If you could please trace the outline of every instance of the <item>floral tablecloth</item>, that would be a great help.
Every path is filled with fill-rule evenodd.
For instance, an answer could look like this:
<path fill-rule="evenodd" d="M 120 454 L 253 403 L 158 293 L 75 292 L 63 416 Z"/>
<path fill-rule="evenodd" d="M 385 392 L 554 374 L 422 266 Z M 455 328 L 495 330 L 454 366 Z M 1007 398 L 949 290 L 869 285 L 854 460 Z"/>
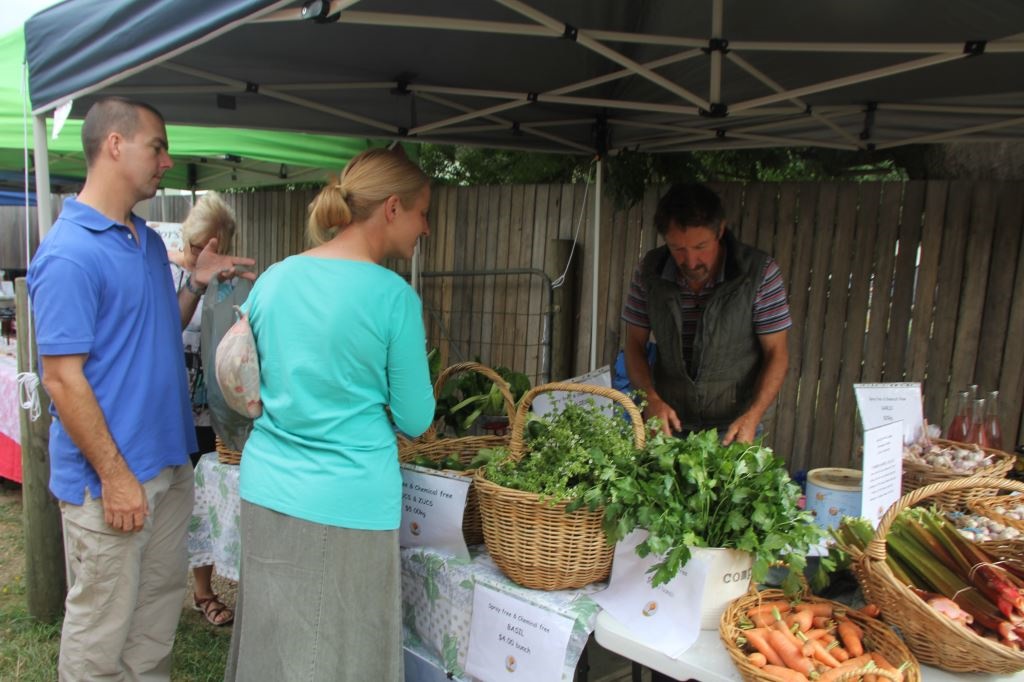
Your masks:
<path fill-rule="evenodd" d="M 454 679 L 468 679 L 464 671 L 468 650 L 473 604 L 474 585 L 479 582 L 536 606 L 573 619 L 574 624 L 567 650 L 562 679 L 572 681 L 577 662 L 595 625 L 599 608 L 589 595 L 604 588 L 605 583 L 596 583 L 580 590 L 548 591 L 529 590 L 512 583 L 493 562 L 483 546 L 470 547 L 471 560 L 461 560 L 421 548 L 402 549 L 402 584 L 403 618 L 406 648 L 429 655 Z M 207 453 L 200 459 L 195 472 L 195 502 L 189 537 L 190 566 L 213 564 L 220 575 L 237 581 L 240 556 L 239 523 L 239 466 L 219 463 L 216 453 Z"/>
<path fill-rule="evenodd" d="M 19 482 L 22 480 L 21 463 L 19 405 L 17 382 L 17 366 L 14 345 L 0 341 L 0 477 Z"/>
<path fill-rule="evenodd" d="M 218 574 L 232 580 L 238 580 L 240 557 L 239 515 L 240 511 L 239 484 L 239 466 L 220 463 L 215 451 L 203 455 L 197 465 L 195 472 L 195 499 L 192 518 L 190 522 L 188 543 L 190 568 L 214 564 Z"/>
<path fill-rule="evenodd" d="M 599 607 L 588 595 L 605 588 L 605 583 L 596 583 L 579 590 L 547 591 L 530 590 L 517 585 L 507 578 L 495 564 L 483 546 L 470 547 L 471 557 L 469 561 L 443 555 L 421 548 L 407 548 L 402 550 L 403 621 L 406 647 L 413 650 L 424 649 L 436 656 L 452 679 L 463 679 L 468 649 L 475 583 L 480 583 L 511 595 L 533 605 L 570 618 L 574 621 L 563 669 L 562 680 L 573 681 L 577 662 L 595 625 Z"/>

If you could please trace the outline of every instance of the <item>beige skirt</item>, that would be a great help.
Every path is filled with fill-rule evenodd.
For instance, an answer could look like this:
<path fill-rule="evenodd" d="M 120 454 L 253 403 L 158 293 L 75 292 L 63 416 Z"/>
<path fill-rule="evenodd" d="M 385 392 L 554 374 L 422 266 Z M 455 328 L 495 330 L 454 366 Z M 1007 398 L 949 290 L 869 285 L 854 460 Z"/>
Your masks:
<path fill-rule="evenodd" d="M 399 682 L 404 678 L 401 615 L 401 574 L 398 531 L 371 531 L 340 528 L 297 519 L 244 501 L 241 505 L 241 558 L 239 590 L 225 680 L 244 682 L 274 681 Z"/>

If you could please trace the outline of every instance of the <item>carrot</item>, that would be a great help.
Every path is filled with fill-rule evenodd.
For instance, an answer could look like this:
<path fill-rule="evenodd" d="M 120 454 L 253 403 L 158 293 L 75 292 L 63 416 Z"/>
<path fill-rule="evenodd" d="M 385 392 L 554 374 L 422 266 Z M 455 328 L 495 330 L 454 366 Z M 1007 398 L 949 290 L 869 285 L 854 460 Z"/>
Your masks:
<path fill-rule="evenodd" d="M 766 635 L 770 630 L 756 629 L 745 631 L 743 635 L 752 647 L 765 656 L 768 663 L 774 665 L 780 666 L 784 664 L 780 656 L 775 652 Z"/>
<path fill-rule="evenodd" d="M 833 682 L 849 671 L 858 669 L 870 663 L 873 668 L 874 664 L 869 654 L 850 659 L 846 662 L 839 666 L 826 671 L 818 678 L 816 682 Z"/>
<path fill-rule="evenodd" d="M 903 674 L 902 669 L 898 668 L 890 663 L 885 657 L 884 655 L 878 652 L 872 652 L 871 655 L 872 659 L 879 668 L 887 670 L 896 673 L 900 682 L 903 680 Z"/>
<path fill-rule="evenodd" d="M 806 652 L 814 659 L 824 664 L 830 668 L 836 667 L 840 666 L 840 662 L 834 658 L 820 641 L 807 638 L 806 635 L 800 634 L 806 640 L 807 644 L 810 648 L 810 652 Z"/>
<path fill-rule="evenodd" d="M 773 630 L 768 633 L 768 641 L 783 661 L 787 667 L 800 673 L 805 676 L 809 676 L 814 667 L 811 661 L 801 653 L 799 646 L 794 645 L 792 641 L 781 632 L 777 630 Z"/>
<path fill-rule="evenodd" d="M 768 613 L 760 613 L 749 616 L 750 621 L 757 627 L 769 627 L 773 626 L 775 619 L 769 611 Z"/>
<path fill-rule="evenodd" d="M 848 651 L 840 646 L 839 645 L 838 641 L 833 640 L 831 643 L 826 645 L 826 649 L 837 661 L 846 662 L 850 657 Z"/>
<path fill-rule="evenodd" d="M 858 611 L 861 613 L 869 617 L 875 618 L 879 617 L 881 612 L 879 606 L 872 603 L 868 603 Z"/>
<path fill-rule="evenodd" d="M 826 629 L 830 628 L 833 624 L 831 617 L 827 616 L 814 616 L 812 620 L 812 624 L 814 628 L 822 628 Z"/>
<path fill-rule="evenodd" d="M 763 672 L 783 682 L 807 682 L 808 677 L 794 670 L 784 667 L 769 664 L 762 668 Z"/>
<path fill-rule="evenodd" d="M 787 615 L 784 620 L 787 624 L 791 625 L 794 623 L 799 623 L 799 628 L 802 632 L 806 632 L 812 628 L 813 622 L 813 616 L 811 612 L 807 611 L 798 611 Z"/>
<path fill-rule="evenodd" d="M 775 609 L 773 613 L 775 620 L 772 625 L 773 625 L 774 629 L 784 634 L 789 641 L 798 648 L 803 644 L 795 636 L 792 630 L 782 618 L 780 613 Z"/>
<path fill-rule="evenodd" d="M 754 652 L 748 655 L 748 661 L 754 666 L 759 668 L 763 668 L 767 663 L 767 658 L 763 653 L 759 652 Z"/>
<path fill-rule="evenodd" d="M 828 630 L 815 628 L 813 628 L 803 633 L 810 639 L 820 639 L 825 640 L 825 638 L 831 636 Z M 827 641 L 824 643 L 828 643 Z"/>
<path fill-rule="evenodd" d="M 786 613 L 791 610 L 791 606 L 789 602 L 780 600 L 763 603 L 747 610 L 747 616 L 753 619 L 756 614 L 766 614 L 771 615 L 773 609 L 778 609 L 782 613 Z"/>
<path fill-rule="evenodd" d="M 802 603 L 796 605 L 795 609 L 799 612 L 808 611 L 812 613 L 812 617 L 816 616 L 832 618 L 833 612 L 833 608 L 831 604 L 825 603 Z"/>
<path fill-rule="evenodd" d="M 863 634 L 859 627 L 850 621 L 844 619 L 839 622 L 838 627 L 838 633 L 840 638 L 851 657 L 858 657 L 864 653 L 863 645 L 861 641 Z"/>

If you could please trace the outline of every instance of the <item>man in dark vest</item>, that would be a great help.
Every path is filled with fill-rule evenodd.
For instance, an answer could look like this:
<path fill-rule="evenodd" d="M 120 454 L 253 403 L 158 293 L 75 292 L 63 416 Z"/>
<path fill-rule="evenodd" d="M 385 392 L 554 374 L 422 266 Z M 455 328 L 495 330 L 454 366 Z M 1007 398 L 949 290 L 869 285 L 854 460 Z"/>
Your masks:
<path fill-rule="evenodd" d="M 788 367 L 787 330 L 792 325 L 786 293 L 778 265 L 769 255 L 739 242 L 727 229 L 720 198 L 706 186 L 695 184 L 676 184 L 660 200 L 653 220 L 665 244 L 647 252 L 634 272 L 622 316 L 626 324 L 625 361 L 631 385 L 647 393 L 646 417 L 659 417 L 666 432 L 679 434 L 711 428 L 718 429 L 724 443 L 752 441 L 761 431 L 762 422 L 781 388 Z M 652 335 L 658 344 L 654 366 L 648 364 L 646 345 Z"/>

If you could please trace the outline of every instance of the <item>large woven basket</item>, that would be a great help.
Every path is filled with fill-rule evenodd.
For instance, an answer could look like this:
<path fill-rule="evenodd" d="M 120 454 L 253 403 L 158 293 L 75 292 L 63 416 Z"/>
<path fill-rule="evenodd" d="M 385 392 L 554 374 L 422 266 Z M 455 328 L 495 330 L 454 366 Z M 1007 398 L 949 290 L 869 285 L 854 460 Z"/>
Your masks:
<path fill-rule="evenodd" d="M 910 664 L 903 674 L 904 682 L 920 682 L 921 674 L 918 662 L 904 643 L 885 623 L 850 609 L 846 605 L 815 597 L 807 593 L 800 598 L 804 603 L 827 603 L 847 612 L 847 617 L 864 630 L 864 651 L 880 652 L 891 663 L 897 666 L 907 660 Z M 722 615 L 720 622 L 719 633 L 725 647 L 744 680 L 750 682 L 776 681 L 777 679 L 750 663 L 746 653 L 735 642 L 745 631 L 737 626 L 748 610 L 764 601 L 787 600 L 785 593 L 780 590 L 769 589 L 760 591 L 752 591 L 732 602 Z M 852 674 L 840 679 L 858 679 L 858 675 Z M 878 669 L 871 672 L 878 675 Z"/>
<path fill-rule="evenodd" d="M 450 438 L 438 437 L 438 422 L 434 422 L 423 435 L 414 439 L 399 437 L 398 441 L 400 462 L 407 463 L 420 456 L 424 456 L 433 461 L 438 462 L 450 456 L 457 456 L 464 466 L 469 463 L 482 448 L 508 447 L 510 435 L 473 435 Z M 498 388 L 502 396 L 507 416 L 510 422 L 515 412 L 514 400 L 507 382 L 496 372 L 490 368 L 475 362 L 463 362 L 451 366 L 441 372 L 435 381 L 434 390 L 435 399 L 439 398 L 442 390 L 447 381 L 464 372 L 476 372 L 490 379 Z M 463 535 L 467 545 L 477 545 L 483 542 L 483 533 L 475 485 L 471 482 L 467 497 L 463 520 Z M 451 472 L 472 477 L 473 471 L 468 470 Z"/>
<path fill-rule="evenodd" d="M 908 459 L 903 459 L 902 492 L 905 496 L 912 491 L 931 484 L 966 478 L 966 476 L 941 468 L 919 463 Z M 948 510 L 966 506 L 971 500 L 996 494 L 995 490 L 972 488 L 950 490 L 935 496 L 930 502 L 937 507 Z M 991 463 L 986 466 L 975 469 L 970 475 L 998 478 L 1006 477 L 1014 465 L 1015 457 L 1009 453 L 989 448 L 981 448 L 991 459 Z M 942 439 L 933 439 L 934 443 L 945 446 L 957 446 L 969 448 L 973 446 Z"/>
<path fill-rule="evenodd" d="M 528 588 L 550 590 L 577 588 L 609 577 L 614 547 L 608 543 L 602 528 L 603 509 L 590 510 L 583 508 L 570 513 L 565 512 L 568 502 L 552 503 L 535 494 L 511 489 L 487 480 L 484 469 L 478 469 L 475 475 L 475 484 L 479 496 L 485 543 L 493 560 L 511 580 Z M 642 448 L 645 443 L 644 425 L 639 410 L 627 396 L 613 389 L 573 383 L 550 383 L 533 388 L 523 396 L 513 421 L 509 450 L 510 456 L 518 461 L 525 453 L 523 438 L 529 408 L 534 398 L 541 393 L 553 391 L 581 392 L 611 399 L 624 407 L 631 420 L 636 448 Z"/>
<path fill-rule="evenodd" d="M 984 515 L 1005 525 L 1024 532 L 1024 520 L 1019 520 L 1006 515 L 997 509 L 1024 504 L 1024 497 L 1009 495 L 995 495 L 971 500 L 968 507 L 976 513 Z"/>
<path fill-rule="evenodd" d="M 239 465 L 242 453 L 229 447 L 223 442 L 219 436 L 215 436 L 215 448 L 218 455 L 218 461 L 223 464 L 232 465 Z"/>
<path fill-rule="evenodd" d="M 904 496 L 887 511 L 880 522 L 874 536 L 863 553 L 853 548 L 845 548 L 852 556 L 851 566 L 868 600 L 878 605 L 886 622 L 898 628 L 911 650 L 921 662 L 955 672 L 1013 673 L 1024 669 L 1024 652 L 1014 650 L 998 642 L 987 639 L 940 614 L 895 577 L 886 563 L 886 537 L 893 522 L 904 509 L 948 492 L 958 492 L 978 487 L 986 491 L 1007 489 L 1024 491 L 1024 484 L 1006 479 L 968 477 L 925 486 Z"/>

